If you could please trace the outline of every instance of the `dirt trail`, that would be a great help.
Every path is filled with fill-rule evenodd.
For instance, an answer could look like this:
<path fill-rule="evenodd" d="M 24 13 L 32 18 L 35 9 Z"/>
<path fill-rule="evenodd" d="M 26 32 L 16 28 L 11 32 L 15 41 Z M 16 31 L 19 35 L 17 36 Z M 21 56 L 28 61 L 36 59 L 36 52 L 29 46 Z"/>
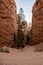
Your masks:
<path fill-rule="evenodd" d="M 26 47 L 23 49 L 18 49 L 20 50 L 16 49 L 10 49 L 12 48 L 8 49 L 12 52 L 10 53 L 0 53 L 0 65 L 43 65 L 43 52 L 34 52 L 35 48 L 34 46 L 30 46 L 32 47 L 29 46 L 27 47 Z"/>

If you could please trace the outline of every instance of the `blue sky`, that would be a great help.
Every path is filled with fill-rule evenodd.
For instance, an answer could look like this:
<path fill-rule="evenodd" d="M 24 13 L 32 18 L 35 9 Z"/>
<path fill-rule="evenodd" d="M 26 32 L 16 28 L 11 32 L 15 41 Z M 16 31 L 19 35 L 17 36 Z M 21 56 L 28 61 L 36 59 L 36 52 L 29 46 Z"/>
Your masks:
<path fill-rule="evenodd" d="M 32 7 L 35 1 L 36 0 L 16 0 L 17 12 L 18 13 L 20 8 L 22 7 L 24 11 L 25 17 L 27 18 L 25 18 L 27 21 L 27 23 L 32 22 Z"/>

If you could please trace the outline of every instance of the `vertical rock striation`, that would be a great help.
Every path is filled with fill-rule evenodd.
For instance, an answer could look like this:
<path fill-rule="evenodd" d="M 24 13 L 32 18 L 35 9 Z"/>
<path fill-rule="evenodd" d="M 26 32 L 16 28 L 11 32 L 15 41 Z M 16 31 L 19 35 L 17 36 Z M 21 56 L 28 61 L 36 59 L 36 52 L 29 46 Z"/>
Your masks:
<path fill-rule="evenodd" d="M 43 42 L 43 0 L 36 0 L 35 5 L 34 3 L 32 14 L 33 12 L 32 21 L 32 25 L 31 38 L 31 44 L 37 44 Z"/>
<path fill-rule="evenodd" d="M 0 47 L 4 45 L 11 46 L 13 40 L 13 36 L 14 32 L 17 32 L 17 17 L 16 8 L 16 4 L 14 0 L 0 0 Z"/>

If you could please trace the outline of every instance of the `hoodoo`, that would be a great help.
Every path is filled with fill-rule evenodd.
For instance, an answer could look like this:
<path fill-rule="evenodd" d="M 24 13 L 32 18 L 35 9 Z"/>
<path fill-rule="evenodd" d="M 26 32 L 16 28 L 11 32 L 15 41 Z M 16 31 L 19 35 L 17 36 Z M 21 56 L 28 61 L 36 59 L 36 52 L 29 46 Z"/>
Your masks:
<path fill-rule="evenodd" d="M 43 0 L 36 0 L 36 1 L 33 7 L 32 13 L 33 13 L 32 20 L 32 24 L 31 37 L 31 44 L 35 44 L 42 43 L 43 41 Z"/>
<path fill-rule="evenodd" d="M 7 46 L 11 46 L 11 44 L 13 40 L 13 36 L 14 32 L 17 32 L 17 17 L 16 8 L 16 4 L 14 0 L 0 0 L 0 47 L 6 45 Z"/>

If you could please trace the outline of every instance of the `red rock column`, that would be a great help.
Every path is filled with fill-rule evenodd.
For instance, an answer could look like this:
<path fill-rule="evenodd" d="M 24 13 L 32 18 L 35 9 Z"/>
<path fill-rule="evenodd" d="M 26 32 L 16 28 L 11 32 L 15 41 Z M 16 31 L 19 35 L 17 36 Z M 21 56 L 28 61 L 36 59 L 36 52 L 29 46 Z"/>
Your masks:
<path fill-rule="evenodd" d="M 13 36 L 14 32 L 17 32 L 17 17 L 16 8 L 16 4 L 14 0 L 0 0 L 0 47 L 5 45 L 10 46 L 11 46 L 12 40 L 13 40 Z"/>
<path fill-rule="evenodd" d="M 35 4 L 34 4 L 32 13 L 33 13 L 32 20 L 32 24 L 31 37 L 31 44 L 37 44 L 43 42 L 43 0 L 36 0 Z"/>

